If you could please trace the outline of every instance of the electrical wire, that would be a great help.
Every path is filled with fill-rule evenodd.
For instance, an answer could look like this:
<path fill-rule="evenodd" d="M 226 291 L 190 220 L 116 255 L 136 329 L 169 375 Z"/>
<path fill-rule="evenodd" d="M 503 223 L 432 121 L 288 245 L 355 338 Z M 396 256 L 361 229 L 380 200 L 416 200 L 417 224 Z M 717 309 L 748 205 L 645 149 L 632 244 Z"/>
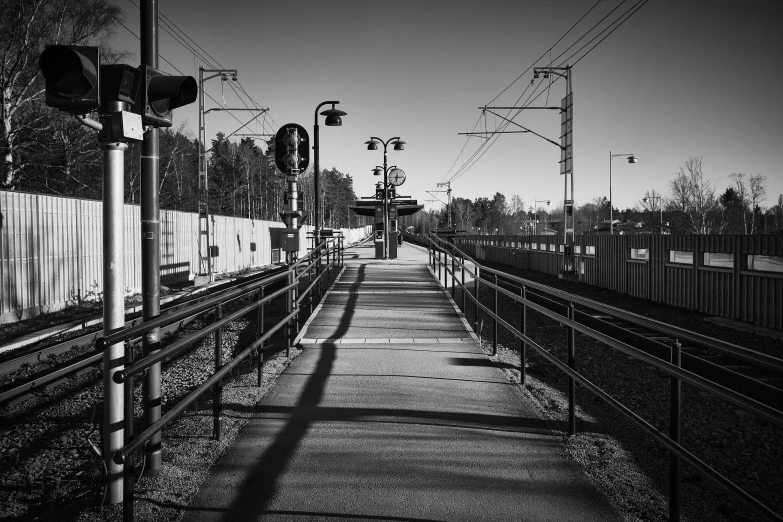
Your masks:
<path fill-rule="evenodd" d="M 603 30 L 567 58 L 561 62 L 561 66 L 576 56 L 583 50 L 604 33 L 610 31 L 577 59 L 571 67 L 577 64 L 626 21 L 642 7 L 646 4 L 648 0 L 640 0 L 612 22 Z M 491 146 L 495 143 L 496 139 L 485 140 L 482 144 L 471 156 L 448 180 L 453 181 L 463 175 L 479 161 Z M 581 37 L 553 60 L 550 57 L 550 65 L 587 36 L 594 30 L 609 16 L 628 0 L 623 0 L 619 4 L 581 36 Z M 526 107 L 538 98 L 545 92 L 549 93 L 550 87 L 562 78 L 558 76 L 553 81 L 551 80 L 547 89 L 534 96 L 537 86 L 520 109 L 508 120 L 512 120 Z M 497 138 L 504 129 L 510 125 L 511 121 L 505 121 L 494 131 L 498 134 L 493 134 L 493 138 Z M 526 69 L 520 77 L 532 68 L 532 66 Z M 515 104 L 524 96 L 524 91 Z M 506 92 L 508 87 L 500 93 Z M 499 95 L 491 101 L 495 101 Z M 563 40 L 562 36 L 558 41 Z M 512 84 L 520 78 L 518 77 Z M 511 114 L 510 110 L 507 115 Z M 596 6 L 596 3 L 591 10 Z M 448 176 L 448 171 L 445 177 Z M 585 17 L 583 16 L 579 21 Z"/>

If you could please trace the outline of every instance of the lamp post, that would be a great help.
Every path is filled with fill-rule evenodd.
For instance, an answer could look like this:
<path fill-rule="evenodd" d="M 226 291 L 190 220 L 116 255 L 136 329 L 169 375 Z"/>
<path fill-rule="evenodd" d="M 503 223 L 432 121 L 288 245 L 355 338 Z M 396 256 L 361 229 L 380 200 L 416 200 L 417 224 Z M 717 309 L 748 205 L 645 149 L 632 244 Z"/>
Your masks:
<path fill-rule="evenodd" d="M 319 155 L 319 134 L 318 111 L 323 105 L 331 104 L 333 108 L 322 111 L 320 114 L 326 116 L 325 125 L 330 126 L 341 126 L 342 122 L 341 117 L 347 115 L 345 112 L 335 109 L 335 105 L 341 103 L 338 101 L 326 101 L 319 104 L 316 108 L 314 114 L 314 144 L 313 144 L 314 158 L 314 248 L 320 244 L 321 217 L 319 181 L 320 174 Z"/>
<path fill-rule="evenodd" d="M 384 221 L 383 226 L 384 230 L 383 253 L 383 258 L 388 260 L 389 217 L 388 214 L 389 209 L 388 200 L 388 174 L 387 151 L 387 147 L 389 143 L 394 143 L 394 150 L 404 150 L 404 144 L 407 142 L 401 141 L 399 137 L 394 137 L 384 142 L 381 138 L 371 137 L 370 141 L 364 142 L 367 146 L 367 150 L 378 150 L 378 143 L 382 143 L 384 148 L 384 154 L 383 173 L 384 177 L 383 186 L 383 215 Z M 380 175 L 379 168 L 374 169 L 374 175 Z"/>
<path fill-rule="evenodd" d="M 610 235 L 613 235 L 613 214 L 612 191 L 612 174 L 611 163 L 613 158 L 621 156 L 627 156 L 628 163 L 638 163 L 638 157 L 633 154 L 612 154 L 610 150 L 609 175 L 609 183 L 610 195 L 609 199 L 610 211 Z"/>
<path fill-rule="evenodd" d="M 660 231 L 662 235 L 663 233 L 662 209 L 662 205 L 661 201 L 662 197 L 660 196 L 656 196 L 652 195 L 654 196 L 645 196 L 643 199 L 643 203 L 647 203 L 651 200 L 659 200 L 660 216 Z M 654 207 L 654 202 L 653 205 Z"/>
<path fill-rule="evenodd" d="M 535 210 L 536 219 L 537 233 L 538 231 L 538 214 L 537 210 L 538 208 L 537 204 L 540 202 L 545 202 L 547 205 L 548 207 L 550 204 L 550 200 L 534 200 L 535 202 L 534 204 L 536 205 Z"/>

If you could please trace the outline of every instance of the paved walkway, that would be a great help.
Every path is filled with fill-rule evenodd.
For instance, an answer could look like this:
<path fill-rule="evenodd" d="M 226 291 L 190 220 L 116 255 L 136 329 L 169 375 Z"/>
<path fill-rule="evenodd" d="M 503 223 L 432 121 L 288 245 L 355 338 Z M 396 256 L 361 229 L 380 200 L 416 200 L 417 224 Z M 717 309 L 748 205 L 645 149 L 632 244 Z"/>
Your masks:
<path fill-rule="evenodd" d="M 397 260 L 375 261 L 373 248 L 356 247 L 347 253 L 345 270 L 301 333 L 303 350 L 258 407 L 258 413 L 212 470 L 212 476 L 186 511 L 185 521 L 313 521 L 358 520 L 408 521 L 617 520 L 617 516 L 571 461 L 567 460 L 557 439 L 515 386 L 508 383 L 500 370 L 491 366 L 475 341 L 475 337 L 427 268 L 427 253 L 406 244 Z"/>

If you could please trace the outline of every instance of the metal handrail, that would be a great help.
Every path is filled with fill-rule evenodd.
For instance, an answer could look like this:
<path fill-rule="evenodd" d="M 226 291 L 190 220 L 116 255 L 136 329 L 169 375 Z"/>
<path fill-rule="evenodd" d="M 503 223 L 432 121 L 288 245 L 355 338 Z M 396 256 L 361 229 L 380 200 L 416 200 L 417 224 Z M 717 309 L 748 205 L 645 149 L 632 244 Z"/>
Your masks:
<path fill-rule="evenodd" d="M 325 275 L 329 276 L 331 267 L 340 266 L 342 262 L 344 245 L 342 236 L 328 238 L 321 244 L 326 246 L 317 252 L 313 251 L 291 264 L 285 272 L 259 280 L 176 313 L 162 316 L 128 329 L 112 333 L 96 340 L 96 346 L 103 349 L 116 343 L 122 342 L 154 328 L 174 322 L 214 308 L 216 312 L 216 321 L 199 332 L 130 364 L 112 374 L 112 379 L 116 384 L 125 383 L 124 410 L 127 414 L 123 424 L 132 432 L 133 420 L 127 415 L 134 400 L 132 384 L 134 376 L 173 355 L 185 347 L 210 335 L 215 335 L 215 361 L 216 371 L 194 390 L 181 399 L 165 414 L 109 457 L 117 464 L 126 466 L 123 475 L 126 506 L 123 510 L 123 519 L 129 521 L 133 519 L 133 490 L 128 457 L 140 449 L 161 430 L 170 423 L 201 395 L 211 389 L 215 392 L 213 411 L 215 426 L 215 437 L 220 441 L 222 406 L 222 378 L 254 352 L 262 349 L 265 341 L 285 326 L 288 340 L 285 354 L 289 356 L 290 346 L 298 328 L 297 318 L 301 311 L 300 302 L 309 294 L 312 298 L 314 288 Z M 222 359 L 221 332 L 227 324 L 257 309 L 260 315 L 266 304 L 284 295 L 288 295 L 286 316 L 223 366 Z M 320 267 L 321 257 L 332 255 L 331 259 L 300 296 L 296 296 L 300 280 L 306 272 L 310 279 L 310 269 L 317 263 Z M 256 301 L 222 318 L 222 306 L 236 299 L 258 292 L 259 296 Z M 288 281 L 284 287 L 267 296 L 263 296 L 263 289 L 268 285 L 284 279 Z M 261 384 L 261 356 L 259 352 L 259 387 Z M 264 330 L 262 321 L 260 331 Z"/>
<path fill-rule="evenodd" d="M 547 360 L 571 378 L 589 390 L 647 432 L 679 458 L 692 465 L 725 491 L 757 514 L 768 520 L 783 521 L 781 517 L 727 478 L 696 457 L 676 441 L 664 434 L 578 372 L 561 361 L 536 342 L 515 328 L 479 301 L 477 296 L 473 296 L 449 268 L 449 262 L 441 262 L 439 255 L 437 262 L 443 265 L 446 273 L 452 274 L 452 287 L 458 283 L 463 291 L 477 306 L 524 343 L 532 347 Z M 514 294 L 492 282 L 483 280 L 483 284 L 510 297 L 524 306 L 528 306 L 572 329 L 578 331 L 628 355 L 635 357 L 665 372 L 680 382 L 684 381 L 737 405 L 778 426 L 783 426 L 783 412 L 760 403 L 681 368 L 607 336 L 571 319 L 556 313 L 521 296 Z M 485 267 L 467 255 L 454 245 L 446 242 L 440 238 L 429 236 L 428 246 L 452 256 L 452 263 L 457 262 L 464 271 L 467 266 L 454 254 L 457 252 L 474 263 L 474 276 L 478 279 L 478 273 L 484 271 L 518 281 L 537 289 L 575 303 L 589 301 L 565 292 L 549 288 L 537 283 L 528 284 L 527 280 Z M 670 495 L 670 514 L 674 508 L 679 514 L 679 493 Z M 573 426 L 573 417 L 575 413 L 575 404 L 569 400 L 569 426 Z M 670 492 L 679 488 L 679 463 L 677 467 L 677 484 L 670 484 Z M 434 266 L 436 256 L 430 255 Z M 446 249 L 437 243 L 446 244 Z M 626 311 L 626 315 L 637 316 Z M 680 345 L 676 343 L 678 351 Z"/>

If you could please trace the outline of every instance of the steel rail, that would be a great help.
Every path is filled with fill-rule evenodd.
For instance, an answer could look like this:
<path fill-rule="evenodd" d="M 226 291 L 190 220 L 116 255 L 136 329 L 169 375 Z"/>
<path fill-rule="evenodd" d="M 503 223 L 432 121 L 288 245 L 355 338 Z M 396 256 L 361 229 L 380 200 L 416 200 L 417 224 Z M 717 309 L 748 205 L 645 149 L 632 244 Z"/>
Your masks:
<path fill-rule="evenodd" d="M 606 392 L 560 360 L 540 345 L 519 331 L 485 306 L 467 290 L 465 286 L 458 282 L 463 291 L 486 313 L 495 319 L 517 337 L 531 346 L 547 360 L 567 375 L 575 380 L 644 430 L 673 453 L 700 471 L 714 483 L 757 514 L 768 520 L 783 521 L 781 517 L 723 475 L 716 471 L 682 446 L 668 437 Z M 639 350 L 589 328 L 535 303 L 529 301 L 487 281 L 486 284 L 529 306 L 543 314 L 602 342 L 628 355 L 639 358 L 673 376 L 733 402 L 728 396 L 740 395 L 669 363 L 664 362 Z M 783 412 L 769 408 L 757 402 L 759 408 L 772 410 L 769 419 L 763 412 L 750 410 L 780 426 L 783 425 Z M 747 405 L 734 403 L 747 409 Z"/>
<path fill-rule="evenodd" d="M 146 429 L 120 450 L 115 453 L 113 457 L 114 462 L 118 464 L 124 464 L 128 457 L 143 447 L 149 439 L 172 421 L 202 394 L 210 389 L 257 348 L 260 346 L 297 314 L 301 311 L 297 308 L 279 322 L 271 329 L 265 333 L 195 389 L 182 399 L 157 421 Z"/>
<path fill-rule="evenodd" d="M 568 326 L 621 352 L 640 360 L 645 363 L 653 366 L 667 374 L 678 378 L 684 381 L 748 411 L 778 426 L 783 427 L 783 412 L 704 378 L 697 374 L 690 372 L 595 330 L 583 324 L 559 314 L 545 307 L 511 292 L 486 280 L 482 284 L 497 290 L 519 303 L 526 305 L 548 317 L 559 322 L 562 326 Z M 467 292 L 472 301 L 494 319 L 523 341 L 528 342 L 529 338 L 525 337 L 498 315 L 494 313 L 478 301 L 478 297 Z M 457 280 L 464 292 L 465 287 Z M 667 348 L 664 344 L 660 343 L 662 347 Z"/>
<path fill-rule="evenodd" d="M 180 350 L 194 343 L 203 339 L 209 335 L 253 310 L 268 303 L 293 288 L 297 284 L 291 284 L 226 316 L 219 320 L 200 330 L 196 333 L 148 356 L 122 370 L 117 371 L 113 373 L 112 380 L 119 385 L 129 378 L 142 372 L 151 366 L 166 359 Z"/>
<path fill-rule="evenodd" d="M 105 337 L 99 337 L 96 341 L 96 348 L 102 349 L 119 342 L 123 342 L 146 331 L 172 323 L 190 315 L 200 313 L 215 307 L 219 303 L 226 303 L 274 282 L 287 277 L 288 271 L 287 271 L 253 282 L 248 285 L 230 290 L 224 294 L 208 298 L 200 304 L 182 311 L 155 318 L 128 329 L 117 331 Z"/>
<path fill-rule="evenodd" d="M 565 292 L 551 287 L 491 268 L 482 266 L 483 271 L 493 274 L 501 275 L 507 279 L 574 303 L 611 315 L 617 318 L 632 322 L 659 333 L 676 335 L 677 339 L 705 348 L 713 349 L 726 354 L 738 360 L 751 363 L 779 374 L 783 376 L 783 359 L 765 354 L 731 343 L 671 325 L 593 300 Z M 457 251 L 465 255 L 458 247 L 450 245 Z"/>

